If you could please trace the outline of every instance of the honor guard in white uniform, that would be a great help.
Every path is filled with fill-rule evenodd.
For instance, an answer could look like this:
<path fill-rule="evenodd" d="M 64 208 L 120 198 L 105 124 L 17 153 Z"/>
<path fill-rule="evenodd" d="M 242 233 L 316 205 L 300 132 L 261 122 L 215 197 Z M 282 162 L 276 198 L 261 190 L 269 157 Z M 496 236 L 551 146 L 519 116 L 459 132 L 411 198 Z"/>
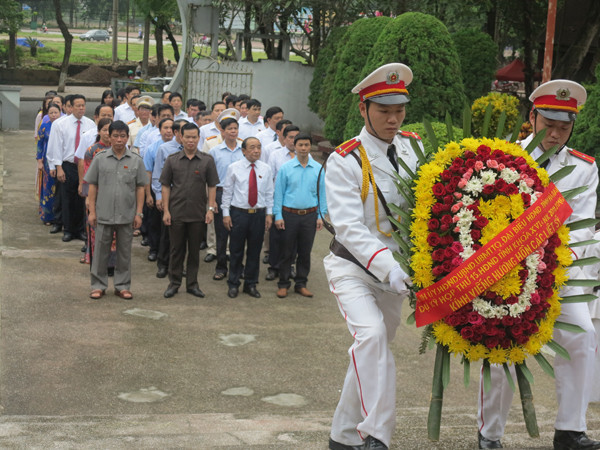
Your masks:
<path fill-rule="evenodd" d="M 351 91 L 360 95 L 359 109 L 366 123 L 359 135 L 341 145 L 328 159 L 325 179 L 327 203 L 331 222 L 335 231 L 330 254 L 323 260 L 330 287 L 354 341 L 349 350 L 350 361 L 340 400 L 333 418 L 329 447 L 334 450 L 351 449 L 388 449 L 395 426 L 396 389 L 395 362 L 389 346 L 401 321 L 401 306 L 407 291 L 405 283 L 409 278 L 394 259 L 393 252 L 398 250 L 398 246 L 390 235 L 393 230 L 386 211 L 388 202 L 406 206 L 394 183 L 395 173 L 408 177 L 396 160 L 401 159 L 414 171 L 418 163 L 408 138 L 414 134 L 398 132 L 405 116 L 405 104 L 410 100 L 406 87 L 412 80 L 412 71 L 405 64 L 393 63 L 377 68 Z"/>
<path fill-rule="evenodd" d="M 546 134 L 539 146 L 531 153 L 534 160 L 555 146 L 560 149 L 548 160 L 548 165 L 542 164 L 551 175 L 566 166 L 574 165 L 576 170 L 554 184 L 562 192 L 581 186 L 588 186 L 587 190 L 567 202 L 574 211 L 565 224 L 587 218 L 594 218 L 597 200 L 598 170 L 594 158 L 566 146 L 572 132 L 579 106 L 584 105 L 587 95 L 585 89 L 577 83 L 567 80 L 553 80 L 539 86 L 530 96 L 533 106 L 529 116 L 533 129 L 532 135 L 520 143 L 525 149 L 537 133 L 546 128 Z M 596 337 L 588 306 L 584 303 L 561 304 L 560 321 L 577 325 L 584 329 L 585 333 L 576 333 L 554 328 L 554 340 L 569 352 L 570 360 L 566 360 L 557 355 L 554 359 L 558 411 L 555 423 L 554 449 L 600 449 L 600 442 L 589 439 L 586 435 L 586 415 L 592 384 L 597 381 L 593 372 L 596 347 Z M 492 365 L 492 384 L 489 392 L 485 393 L 481 379 L 478 401 L 479 448 L 502 448 L 501 442 L 513 395 L 502 366 Z M 570 243 L 593 239 L 594 228 L 590 227 L 570 232 Z M 561 291 L 561 296 L 578 295 L 583 293 L 583 287 L 564 287 Z M 583 271 L 577 267 L 569 269 L 569 277 L 575 279 L 585 278 Z M 582 257 L 584 247 L 575 247 L 574 258 Z"/>
<path fill-rule="evenodd" d="M 600 348 L 600 297 L 600 286 L 593 288 L 586 288 L 586 293 L 593 293 L 597 298 L 588 304 L 592 321 L 596 332 L 596 352 L 594 368 L 594 380 L 600 378 L 600 351 L 597 350 Z M 600 263 L 583 267 L 587 279 L 591 279 L 600 280 Z M 600 242 L 589 246 L 585 249 L 585 257 L 596 257 L 600 258 Z M 595 383 L 591 388 L 589 402 L 600 402 L 600 383 Z M 596 231 L 594 239 L 600 241 L 600 231 Z"/>

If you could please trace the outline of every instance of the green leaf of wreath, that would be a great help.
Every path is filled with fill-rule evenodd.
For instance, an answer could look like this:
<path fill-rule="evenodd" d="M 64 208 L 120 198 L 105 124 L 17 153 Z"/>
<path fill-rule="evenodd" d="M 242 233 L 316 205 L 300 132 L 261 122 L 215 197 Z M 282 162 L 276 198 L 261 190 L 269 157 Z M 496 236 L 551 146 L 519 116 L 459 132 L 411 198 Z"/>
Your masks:
<path fill-rule="evenodd" d="M 559 344 L 553 340 L 552 340 L 546 343 L 546 345 L 551 349 L 558 355 L 567 360 L 571 360 L 570 356 L 567 350 Z"/>
<path fill-rule="evenodd" d="M 416 177 L 416 175 L 408 166 L 403 160 L 402 158 L 398 158 L 397 161 L 400 167 L 402 167 L 404 171 L 408 174 L 411 179 L 415 179 Z M 411 146 L 412 144 L 412 138 L 411 140 Z"/>
<path fill-rule="evenodd" d="M 569 279 L 565 284 L 568 286 L 574 286 L 593 287 L 600 286 L 600 280 L 588 279 Z"/>
<path fill-rule="evenodd" d="M 523 363 L 519 364 L 516 365 L 517 371 L 520 370 L 523 375 L 525 378 L 529 383 L 529 384 L 533 384 L 534 380 L 532 373 L 530 371 L 526 365 L 524 361 Z"/>
<path fill-rule="evenodd" d="M 431 122 L 427 119 L 423 119 L 423 124 L 425 129 L 426 135 L 432 146 L 434 152 L 437 152 L 439 148 L 439 143 L 434 131 L 431 125 Z"/>
<path fill-rule="evenodd" d="M 542 369 L 549 375 L 553 378 L 555 377 L 553 367 L 541 353 L 537 353 L 539 354 L 534 355 L 534 357 Z"/>
<path fill-rule="evenodd" d="M 416 138 L 411 137 L 409 138 L 411 146 L 416 155 L 418 160 L 419 160 L 419 165 L 423 165 L 427 162 L 426 158 L 418 143 Z"/>
<path fill-rule="evenodd" d="M 569 243 L 569 247 L 571 247 L 571 248 L 584 246 L 596 244 L 600 242 L 599 240 L 591 239 L 592 240 L 578 241 L 580 242 Z"/>
<path fill-rule="evenodd" d="M 463 377 L 464 387 L 468 387 L 470 383 L 470 362 L 467 358 L 463 358 Z"/>
<path fill-rule="evenodd" d="M 402 217 L 402 221 L 407 221 L 405 222 L 410 223 L 412 219 L 410 212 L 408 212 L 396 205 L 392 203 L 388 203 L 387 205 L 390 210 L 391 211 L 396 214 Z"/>
<path fill-rule="evenodd" d="M 554 145 L 551 149 L 544 151 L 544 152 L 541 156 L 536 159 L 536 161 L 540 166 L 558 151 L 558 146 Z"/>
<path fill-rule="evenodd" d="M 489 361 L 486 358 L 483 362 L 482 370 L 483 374 L 483 380 L 484 392 L 488 393 L 491 387 L 491 373 Z"/>
<path fill-rule="evenodd" d="M 471 124 L 472 120 L 472 116 L 471 107 L 467 104 L 465 104 L 465 107 L 463 111 L 463 139 L 466 138 L 472 137 Z"/>
<path fill-rule="evenodd" d="M 514 128 L 509 142 L 512 143 L 516 142 L 520 133 L 521 128 L 524 122 L 522 121 L 517 121 Z"/>
<path fill-rule="evenodd" d="M 493 106 L 490 102 L 486 107 L 485 112 L 484 119 L 482 127 L 482 136 L 488 136 L 488 132 L 492 114 L 493 110 Z"/>
<path fill-rule="evenodd" d="M 399 236 L 399 233 L 392 233 L 392 237 L 394 240 L 404 252 L 405 255 L 410 255 L 410 248 L 403 237 Z"/>
<path fill-rule="evenodd" d="M 450 353 L 447 351 L 443 353 L 442 360 L 442 382 L 444 389 L 447 387 L 450 381 Z"/>
<path fill-rule="evenodd" d="M 586 219 L 583 219 L 576 221 L 568 223 L 567 225 L 570 231 L 572 231 L 593 227 L 598 223 L 600 222 L 600 219 L 595 219 L 590 218 Z"/>
<path fill-rule="evenodd" d="M 525 149 L 526 152 L 530 154 L 539 144 L 543 139 L 546 133 L 546 129 L 542 130 L 534 136 L 532 140 L 529 144 Z"/>
<path fill-rule="evenodd" d="M 505 124 L 506 118 L 506 111 L 503 110 L 500 116 L 498 121 L 498 125 L 496 135 L 495 137 L 500 139 L 503 137 Z"/>
<path fill-rule="evenodd" d="M 588 186 L 580 186 L 580 187 L 569 190 L 561 193 L 565 200 L 569 200 L 580 194 L 580 193 L 584 192 L 588 190 Z M 567 224 L 568 227 L 571 224 Z"/>
<path fill-rule="evenodd" d="M 585 258 L 582 258 L 572 261 L 571 267 L 581 267 L 595 264 L 599 262 L 600 262 L 600 258 L 596 257 L 589 257 Z"/>
<path fill-rule="evenodd" d="M 412 325 L 416 323 L 415 312 L 414 310 L 407 318 L 406 323 L 408 325 Z"/>
<path fill-rule="evenodd" d="M 454 132 L 452 120 L 450 114 L 446 111 L 445 120 L 447 131 L 448 141 L 454 141 Z"/>
<path fill-rule="evenodd" d="M 562 298 L 561 303 L 567 304 L 574 303 L 585 303 L 590 302 L 597 299 L 596 295 L 590 294 L 582 294 L 580 295 L 566 296 Z"/>
<path fill-rule="evenodd" d="M 582 333 L 586 332 L 584 329 L 577 325 L 572 324 L 560 321 L 555 321 L 555 323 L 554 328 L 572 332 L 577 333 Z"/>
<path fill-rule="evenodd" d="M 505 363 L 503 363 L 503 367 L 505 375 L 507 379 L 509 385 L 512 391 L 514 392 L 516 391 L 516 387 L 513 379 L 507 364 Z"/>
<path fill-rule="evenodd" d="M 566 166 L 555 172 L 551 175 L 550 176 L 550 180 L 554 183 L 555 183 L 572 173 L 573 171 L 576 167 L 575 165 L 569 165 L 571 166 Z"/>

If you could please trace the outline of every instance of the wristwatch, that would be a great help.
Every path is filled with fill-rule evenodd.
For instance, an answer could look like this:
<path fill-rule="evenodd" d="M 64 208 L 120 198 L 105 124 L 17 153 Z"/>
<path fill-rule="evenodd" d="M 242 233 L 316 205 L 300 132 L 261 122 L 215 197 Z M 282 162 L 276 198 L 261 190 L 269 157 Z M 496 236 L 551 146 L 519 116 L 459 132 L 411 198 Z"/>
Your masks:
<path fill-rule="evenodd" d="M 209 206 L 208 209 L 208 211 L 214 212 L 215 210 L 215 208 L 211 206 Z"/>
<path fill-rule="evenodd" d="M 136 213 L 136 216 L 140 216 L 138 217 L 142 218 L 144 217 L 143 213 Z"/>

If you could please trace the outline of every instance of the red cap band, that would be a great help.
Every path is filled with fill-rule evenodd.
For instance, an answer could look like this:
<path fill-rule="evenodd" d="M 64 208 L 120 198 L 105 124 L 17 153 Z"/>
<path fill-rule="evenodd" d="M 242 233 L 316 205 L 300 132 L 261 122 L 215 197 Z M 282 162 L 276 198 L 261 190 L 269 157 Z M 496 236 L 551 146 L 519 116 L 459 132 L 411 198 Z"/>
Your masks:
<path fill-rule="evenodd" d="M 390 84 L 384 81 L 369 86 L 363 89 L 359 92 L 360 100 L 363 101 L 367 100 L 373 97 L 382 95 L 399 94 L 408 95 L 408 91 L 405 87 L 404 81 L 400 81 L 394 84 Z"/>
<path fill-rule="evenodd" d="M 565 111 L 571 112 L 578 113 L 577 104 L 577 100 L 571 97 L 571 98 L 567 100 L 557 99 L 557 97 L 553 95 L 546 95 L 538 97 L 534 100 L 534 107 L 540 109 L 549 109 Z"/>

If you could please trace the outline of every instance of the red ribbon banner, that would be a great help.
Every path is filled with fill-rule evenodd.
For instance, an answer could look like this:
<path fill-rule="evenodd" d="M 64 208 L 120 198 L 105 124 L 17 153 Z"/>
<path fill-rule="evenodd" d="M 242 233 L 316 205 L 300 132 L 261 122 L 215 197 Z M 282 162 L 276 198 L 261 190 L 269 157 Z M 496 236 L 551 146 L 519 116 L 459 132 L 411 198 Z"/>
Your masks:
<path fill-rule="evenodd" d="M 545 240 L 555 233 L 572 213 L 571 208 L 554 184 L 550 183 L 536 202 L 499 234 L 441 280 L 417 293 L 417 302 L 415 316 L 417 328 L 441 319 L 465 305 L 489 288 L 529 255 L 539 248 Z"/>

